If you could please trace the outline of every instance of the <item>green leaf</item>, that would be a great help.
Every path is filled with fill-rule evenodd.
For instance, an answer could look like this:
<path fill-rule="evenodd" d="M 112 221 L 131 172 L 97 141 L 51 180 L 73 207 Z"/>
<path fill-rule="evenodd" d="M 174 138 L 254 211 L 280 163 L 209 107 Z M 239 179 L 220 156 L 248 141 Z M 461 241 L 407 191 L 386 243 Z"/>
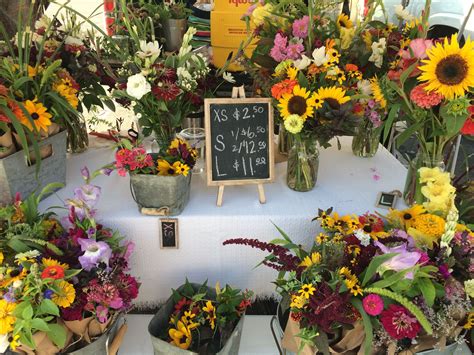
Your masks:
<path fill-rule="evenodd" d="M 448 137 L 453 137 L 458 134 L 459 134 L 460 130 L 463 126 L 467 118 L 467 115 L 458 115 L 456 116 L 448 113 L 447 111 L 447 107 L 446 106 L 442 106 L 440 110 L 440 115 L 443 119 L 444 122 L 446 122 L 446 132 Z"/>
<path fill-rule="evenodd" d="M 375 274 L 377 270 L 382 264 L 398 254 L 399 253 L 388 253 L 386 254 L 385 254 L 374 257 L 370 263 L 367 268 L 362 282 L 362 286 L 365 286 Z"/>
<path fill-rule="evenodd" d="M 413 271 L 413 268 L 410 268 L 397 272 L 390 276 L 374 283 L 369 287 L 380 288 L 386 288 L 398 282 L 404 278 L 407 273 Z"/>
<path fill-rule="evenodd" d="M 414 63 L 404 71 L 403 72 L 400 77 L 400 82 L 402 87 L 404 86 L 405 82 L 409 76 L 415 69 L 418 65 L 418 62 L 416 62 Z"/>
<path fill-rule="evenodd" d="M 38 205 L 45 195 L 48 195 L 59 189 L 63 188 L 65 184 L 61 183 L 51 183 L 47 185 L 46 185 L 37 196 L 36 198 L 36 202 Z"/>
<path fill-rule="evenodd" d="M 351 302 L 354 307 L 358 310 L 362 317 L 362 319 L 366 336 L 365 335 L 364 346 L 364 351 L 365 355 L 370 355 L 372 352 L 373 333 L 373 329 L 370 317 L 368 315 L 365 311 L 362 304 L 361 300 L 357 298 L 351 298 L 350 302 Z"/>
<path fill-rule="evenodd" d="M 59 317 L 59 309 L 57 305 L 52 301 L 48 299 L 44 299 L 41 303 L 39 309 L 39 310 L 41 313 L 42 314 L 49 314 L 54 315 Z"/>
<path fill-rule="evenodd" d="M 42 87 L 48 82 L 50 78 L 56 70 L 61 64 L 61 60 L 59 59 L 50 64 L 42 73 L 42 76 L 40 84 Z"/>
<path fill-rule="evenodd" d="M 33 309 L 31 305 L 29 303 L 25 308 L 22 313 L 22 318 L 26 320 L 31 319 L 32 319 L 33 315 Z"/>
<path fill-rule="evenodd" d="M 65 345 L 67 334 L 66 329 L 62 326 L 58 324 L 50 324 L 49 326 L 49 330 L 47 333 L 48 338 L 57 346 L 62 349 Z"/>
<path fill-rule="evenodd" d="M 436 290 L 431 280 L 427 278 L 420 278 L 416 281 L 419 287 L 428 306 L 432 307 L 433 306 L 436 295 Z"/>
<path fill-rule="evenodd" d="M 31 325 L 32 329 L 36 329 L 36 330 L 48 332 L 50 329 L 48 325 L 44 320 L 39 318 L 36 318 L 31 321 Z"/>
<path fill-rule="evenodd" d="M 385 120 L 384 127 L 383 138 L 383 142 L 386 142 L 387 139 L 394 122 L 396 116 L 400 108 L 400 104 L 394 104 L 391 108 L 386 121 Z"/>

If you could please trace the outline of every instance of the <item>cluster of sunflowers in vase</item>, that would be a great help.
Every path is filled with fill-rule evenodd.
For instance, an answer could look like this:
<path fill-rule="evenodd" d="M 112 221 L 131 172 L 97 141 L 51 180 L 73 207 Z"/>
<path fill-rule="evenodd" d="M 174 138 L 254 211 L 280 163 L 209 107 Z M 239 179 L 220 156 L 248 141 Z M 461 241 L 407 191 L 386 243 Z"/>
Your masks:
<path fill-rule="evenodd" d="M 283 231 L 279 230 L 283 237 L 267 243 L 254 239 L 232 239 L 223 243 L 251 246 L 271 253 L 262 263 L 279 271 L 275 284 L 279 293 L 283 296 L 282 307 L 290 310 L 290 320 L 286 328 L 288 350 L 312 354 L 317 349 L 324 351 L 330 348 L 340 352 L 359 349 L 367 354 L 387 351 L 392 354 L 407 350 L 415 352 L 445 346 L 463 338 L 466 329 L 474 327 L 474 313 L 472 303 L 474 296 L 474 233 L 465 225 L 458 221 L 458 213 L 454 203 L 454 189 L 449 183 L 449 175 L 438 168 L 420 170 L 427 201 L 421 205 L 416 204 L 404 210 L 391 210 L 385 215 L 367 213 L 360 215 L 351 214 L 342 216 L 331 210 L 320 210 L 316 219 L 323 230 L 306 248 L 293 242 Z"/>

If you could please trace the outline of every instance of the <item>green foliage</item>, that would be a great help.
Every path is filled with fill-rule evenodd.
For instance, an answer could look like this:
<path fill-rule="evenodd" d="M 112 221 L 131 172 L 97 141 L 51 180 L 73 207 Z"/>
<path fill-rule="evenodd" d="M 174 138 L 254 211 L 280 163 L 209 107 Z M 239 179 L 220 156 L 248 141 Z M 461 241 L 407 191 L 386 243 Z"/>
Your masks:
<path fill-rule="evenodd" d="M 396 253 L 388 253 L 386 254 L 380 255 L 373 258 L 369 264 L 365 272 L 364 273 L 363 281 L 362 282 L 362 286 L 365 286 L 375 274 L 377 270 L 382 264 L 390 259 L 396 255 L 398 254 Z"/>

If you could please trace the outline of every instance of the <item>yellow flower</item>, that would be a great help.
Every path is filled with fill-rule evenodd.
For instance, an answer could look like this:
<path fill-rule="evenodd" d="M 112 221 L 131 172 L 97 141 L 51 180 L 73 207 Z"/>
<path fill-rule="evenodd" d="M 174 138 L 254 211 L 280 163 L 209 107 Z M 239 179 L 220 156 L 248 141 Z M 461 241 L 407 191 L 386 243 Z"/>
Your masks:
<path fill-rule="evenodd" d="M 341 27 L 340 30 L 341 45 L 341 49 L 344 50 L 349 48 L 352 42 L 355 35 L 356 29 L 354 28 L 349 28 Z"/>
<path fill-rule="evenodd" d="M 339 271 L 339 275 L 343 276 L 344 278 L 348 280 L 355 279 L 355 274 L 354 276 L 348 267 L 342 267 Z"/>
<path fill-rule="evenodd" d="M 1 300 L 0 301 L 0 335 L 6 334 L 11 332 L 13 330 L 16 319 L 13 315 L 13 311 L 14 311 L 16 307 L 16 303 L 10 303 L 3 299 Z"/>
<path fill-rule="evenodd" d="M 441 203 L 448 204 L 451 199 L 452 199 L 455 192 L 455 188 L 449 184 L 441 185 L 434 184 L 429 182 L 427 185 L 421 187 L 421 192 L 426 198 L 432 202 L 436 202 Z"/>
<path fill-rule="evenodd" d="M 171 176 L 175 174 L 175 172 L 174 167 L 169 164 L 169 162 L 163 159 L 159 159 L 157 163 L 157 165 L 158 175 L 163 176 L 167 176 L 171 175 Z"/>
<path fill-rule="evenodd" d="M 54 259 L 50 258 L 44 258 L 42 259 L 42 263 L 45 267 L 58 266 L 59 266 L 65 270 L 67 270 L 69 269 L 69 265 L 65 263 L 62 263 Z"/>
<path fill-rule="evenodd" d="M 279 101 L 278 107 L 280 112 L 281 117 L 284 119 L 291 115 L 296 114 L 305 120 L 309 117 L 313 116 L 315 104 L 314 98 L 311 96 L 311 92 L 302 87 L 296 84 L 293 89 L 292 93 L 288 93 L 283 95 L 283 96 Z"/>
<path fill-rule="evenodd" d="M 441 185 L 450 184 L 451 180 L 449 172 L 446 172 L 442 171 L 439 167 L 431 168 L 423 167 L 418 170 L 421 184 L 422 183 L 434 183 L 438 185 Z"/>
<path fill-rule="evenodd" d="M 191 148 L 189 144 L 186 140 L 179 138 L 175 138 L 170 144 L 169 149 L 168 147 L 168 152 L 172 149 L 178 149 L 180 145 L 185 145 L 187 149 L 189 149 Z"/>
<path fill-rule="evenodd" d="M 321 232 L 321 233 L 318 234 L 315 239 L 318 244 L 322 244 L 328 241 L 329 240 L 329 236 L 326 234 Z"/>
<path fill-rule="evenodd" d="M 465 329 L 472 329 L 474 326 L 474 312 L 470 312 L 468 315 L 466 322 L 466 324 L 462 327 Z"/>
<path fill-rule="evenodd" d="M 327 73 L 326 78 L 331 80 L 336 81 L 337 81 L 341 86 L 346 79 L 346 76 L 343 70 L 342 71 L 339 67 L 335 67 L 327 71 Z"/>
<path fill-rule="evenodd" d="M 270 17 L 273 10 L 273 8 L 272 4 L 268 3 L 263 6 L 257 6 L 252 13 L 251 18 L 253 22 L 256 26 L 260 26 L 261 25 L 265 22 L 265 18 Z"/>
<path fill-rule="evenodd" d="M 361 250 L 359 246 L 355 245 L 348 245 L 347 247 L 347 251 L 348 253 L 353 255 L 354 257 L 359 255 Z"/>
<path fill-rule="evenodd" d="M 445 220 L 437 215 L 431 214 L 423 214 L 416 217 L 412 223 L 412 227 L 408 229 L 408 233 L 413 237 L 417 245 L 424 245 L 430 248 L 433 248 L 433 242 L 437 242 L 445 231 Z"/>
<path fill-rule="evenodd" d="M 287 131 L 293 134 L 296 134 L 300 133 L 303 128 L 304 124 L 304 119 L 300 116 L 296 114 L 294 114 L 287 116 L 284 120 L 284 126 Z"/>
<path fill-rule="evenodd" d="M 77 96 L 78 90 L 71 86 L 69 80 L 61 79 L 61 80 L 54 83 L 52 89 L 56 92 L 68 101 L 68 102 L 73 108 L 77 108 L 78 104 L 78 98 Z"/>
<path fill-rule="evenodd" d="M 371 32 L 367 30 L 362 34 L 362 38 L 366 46 L 366 49 L 369 50 L 370 50 L 373 42 Z"/>
<path fill-rule="evenodd" d="M 320 264 L 321 260 L 321 254 L 318 252 L 313 252 L 310 256 L 306 256 L 300 264 L 300 266 L 304 266 L 307 268 L 311 267 L 311 266 Z"/>
<path fill-rule="evenodd" d="M 215 315 L 215 308 L 211 301 L 207 301 L 206 304 L 206 306 L 202 308 L 208 315 L 206 319 L 208 319 L 212 330 L 213 329 L 215 328 L 216 313 Z"/>
<path fill-rule="evenodd" d="M 297 292 L 301 294 L 301 297 L 306 297 L 304 298 L 309 299 L 310 295 L 313 295 L 316 288 L 311 284 L 304 284 L 300 290 Z"/>
<path fill-rule="evenodd" d="M 289 59 L 288 59 L 281 62 L 276 66 L 273 76 L 280 76 L 287 73 L 287 70 L 293 65 L 293 61 Z"/>
<path fill-rule="evenodd" d="M 371 79 L 370 80 L 370 87 L 372 91 L 374 99 L 379 103 L 382 108 L 385 108 L 387 105 L 387 101 L 376 77 L 375 77 Z"/>
<path fill-rule="evenodd" d="M 3 263 L 4 259 L 4 255 L 0 250 L 0 265 Z"/>
<path fill-rule="evenodd" d="M 184 324 L 180 321 L 179 320 L 176 329 L 170 329 L 169 331 L 169 335 L 172 340 L 173 344 L 178 347 L 185 350 L 188 349 L 191 344 L 192 340 L 192 337 L 191 332 L 185 324 Z"/>
<path fill-rule="evenodd" d="M 351 28 L 353 27 L 353 23 L 352 22 L 346 14 L 340 14 L 337 19 L 337 24 L 338 28 Z"/>
<path fill-rule="evenodd" d="M 75 290 L 73 286 L 73 285 L 66 281 L 62 280 L 57 283 L 57 285 L 59 290 L 60 291 L 56 293 L 56 292 L 52 295 L 51 299 L 54 303 L 60 307 L 65 308 L 67 308 L 74 302 L 75 298 Z"/>
<path fill-rule="evenodd" d="M 293 80 L 295 80 L 297 75 L 298 75 L 298 69 L 292 66 L 287 69 L 287 73 L 288 79 Z"/>
<path fill-rule="evenodd" d="M 20 337 L 19 335 L 15 335 L 14 337 L 13 335 L 13 339 L 10 342 L 10 347 L 14 352 L 19 345 L 20 345 L 20 342 L 18 341 Z"/>
<path fill-rule="evenodd" d="M 183 316 L 181 317 L 181 321 L 187 328 L 191 330 L 198 327 L 200 325 L 197 323 L 193 322 L 193 320 L 196 316 L 193 312 L 189 311 L 185 311 Z"/>
<path fill-rule="evenodd" d="M 419 77 L 419 81 L 426 81 L 428 85 L 426 87 L 426 91 L 435 91 L 442 95 L 448 99 L 452 99 L 456 97 L 463 96 L 474 86 L 474 43 L 468 37 L 464 45 L 461 49 L 457 39 L 457 34 L 453 34 L 450 39 L 445 38 L 444 43 L 437 43 L 427 51 L 428 59 L 422 60 L 423 65 L 418 68 L 423 72 Z"/>
<path fill-rule="evenodd" d="M 174 165 L 172 166 L 176 174 L 181 175 L 187 176 L 189 172 L 190 169 L 188 165 L 186 164 L 182 164 L 182 163 L 178 161 L 172 164 Z"/>
<path fill-rule="evenodd" d="M 304 296 L 300 295 L 292 295 L 291 298 L 291 302 L 290 307 L 293 308 L 301 309 L 305 306 L 306 302 L 306 298 Z"/>
<path fill-rule="evenodd" d="M 345 282 L 348 289 L 353 295 L 354 296 L 363 295 L 363 292 L 359 284 L 358 284 L 356 279 L 352 279 L 350 280 L 346 280 Z"/>
<path fill-rule="evenodd" d="M 350 96 L 346 96 L 346 91 L 339 87 L 334 86 L 330 87 L 322 87 L 318 89 L 317 94 L 320 99 L 328 103 L 330 107 L 334 109 L 338 109 L 341 105 L 349 101 L 350 101 Z"/>
<path fill-rule="evenodd" d="M 30 115 L 36 129 L 39 131 L 43 130 L 44 132 L 48 132 L 48 126 L 50 126 L 52 122 L 51 121 L 52 115 L 47 112 L 47 108 L 43 106 L 43 104 L 35 100 L 31 101 L 32 100 L 26 100 L 23 104 L 26 109 Z M 33 127 L 31 123 L 29 118 L 28 118 L 23 115 L 20 119 L 21 123 L 27 127 L 31 130 L 33 130 Z"/>
<path fill-rule="evenodd" d="M 410 228 L 415 218 L 422 214 L 426 212 L 424 207 L 422 205 L 414 204 L 410 208 L 402 210 L 390 209 L 387 218 L 390 222 L 397 225 L 405 228 L 406 229 Z"/>

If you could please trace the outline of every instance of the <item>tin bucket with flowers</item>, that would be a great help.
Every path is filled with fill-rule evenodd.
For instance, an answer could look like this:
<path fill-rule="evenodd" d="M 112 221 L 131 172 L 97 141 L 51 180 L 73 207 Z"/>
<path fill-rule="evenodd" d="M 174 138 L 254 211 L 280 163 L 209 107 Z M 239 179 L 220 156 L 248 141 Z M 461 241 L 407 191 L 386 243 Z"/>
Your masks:
<path fill-rule="evenodd" d="M 122 140 L 120 144 L 121 148 L 117 151 L 115 166 L 120 176 L 125 176 L 128 171 L 130 175 L 130 187 L 131 193 L 141 213 L 151 215 L 179 215 L 184 209 L 189 200 L 192 171 L 196 161 L 197 153 L 186 141 L 176 137 L 171 143 L 166 151 L 158 154 L 152 153 L 147 153 L 143 147 L 133 145 L 129 140 Z"/>
<path fill-rule="evenodd" d="M 176 290 L 172 290 L 171 296 L 152 319 L 148 327 L 155 355 L 182 355 L 205 354 L 220 354 L 224 355 L 238 354 L 243 326 L 243 319 L 246 309 L 251 303 L 252 292 L 247 290 L 243 292 L 227 285 L 221 289 L 218 283 L 215 288 L 208 287 L 206 281 L 203 285 L 192 283 L 187 282 Z"/>

